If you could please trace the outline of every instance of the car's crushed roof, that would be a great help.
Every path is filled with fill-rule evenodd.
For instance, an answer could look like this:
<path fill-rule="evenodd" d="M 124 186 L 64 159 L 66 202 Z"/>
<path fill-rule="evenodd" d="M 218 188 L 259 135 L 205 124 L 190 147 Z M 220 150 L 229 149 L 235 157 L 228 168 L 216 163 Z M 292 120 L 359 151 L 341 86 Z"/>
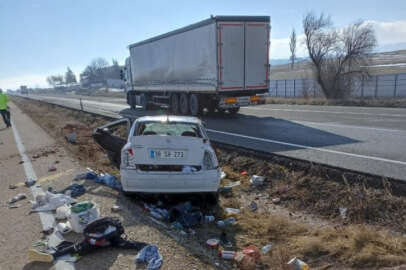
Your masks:
<path fill-rule="evenodd" d="M 202 124 L 201 120 L 200 119 L 196 117 L 186 116 L 166 115 L 161 115 L 159 116 L 145 116 L 137 118 L 137 122 L 146 122 L 150 121 L 165 122 L 165 121 L 172 122 L 181 122 L 185 123 Z"/>

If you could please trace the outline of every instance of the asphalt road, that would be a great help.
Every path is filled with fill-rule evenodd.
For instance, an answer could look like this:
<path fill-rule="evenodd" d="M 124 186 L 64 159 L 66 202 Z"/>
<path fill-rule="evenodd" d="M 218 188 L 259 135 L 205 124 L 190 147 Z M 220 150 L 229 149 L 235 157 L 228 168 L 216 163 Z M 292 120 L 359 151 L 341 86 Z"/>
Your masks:
<path fill-rule="evenodd" d="M 239 114 L 233 117 L 219 115 L 208 117 L 203 117 L 211 139 L 248 148 L 264 151 L 357 171 L 399 179 L 406 181 L 406 109 L 332 106 L 286 105 L 269 104 L 259 106 L 242 108 Z M 116 117 L 120 111 L 129 107 L 124 99 L 103 97 L 82 97 L 82 103 L 85 110 Z M 77 97 L 69 96 L 30 96 L 33 98 L 80 109 L 80 103 Z M 139 115 L 164 113 L 164 110 L 149 112 L 138 110 L 133 113 Z"/>

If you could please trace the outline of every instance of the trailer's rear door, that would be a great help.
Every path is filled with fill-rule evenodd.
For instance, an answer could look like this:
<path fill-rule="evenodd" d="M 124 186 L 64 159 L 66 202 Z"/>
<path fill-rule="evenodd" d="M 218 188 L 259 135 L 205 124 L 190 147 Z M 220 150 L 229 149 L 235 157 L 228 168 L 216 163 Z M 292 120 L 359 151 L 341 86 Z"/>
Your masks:
<path fill-rule="evenodd" d="M 218 61 L 219 67 L 218 72 L 219 72 L 218 76 L 220 84 L 219 87 L 220 90 L 240 90 L 244 89 L 244 23 L 240 22 L 218 22 Z"/>
<path fill-rule="evenodd" d="M 249 22 L 245 24 L 245 89 L 253 89 L 268 88 L 268 76 L 269 54 L 269 23 Z"/>

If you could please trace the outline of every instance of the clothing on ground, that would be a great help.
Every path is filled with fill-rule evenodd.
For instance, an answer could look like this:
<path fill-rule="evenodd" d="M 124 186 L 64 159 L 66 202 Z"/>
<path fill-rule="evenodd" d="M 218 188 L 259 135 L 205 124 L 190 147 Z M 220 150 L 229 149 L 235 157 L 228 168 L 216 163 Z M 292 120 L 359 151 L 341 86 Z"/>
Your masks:
<path fill-rule="evenodd" d="M 136 259 L 136 263 L 148 263 L 147 270 L 158 270 L 162 266 L 163 260 L 161 254 L 160 254 L 157 246 L 153 245 L 147 245 L 137 254 Z"/>

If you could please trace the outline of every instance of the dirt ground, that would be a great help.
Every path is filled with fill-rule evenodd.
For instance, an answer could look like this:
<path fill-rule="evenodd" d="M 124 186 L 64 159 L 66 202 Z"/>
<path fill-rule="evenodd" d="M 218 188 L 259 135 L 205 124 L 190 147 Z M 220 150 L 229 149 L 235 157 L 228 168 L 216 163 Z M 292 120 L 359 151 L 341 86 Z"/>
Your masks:
<path fill-rule="evenodd" d="M 274 245 L 272 251 L 262 255 L 260 269 L 287 269 L 286 262 L 295 255 L 308 262 L 312 269 L 377 269 L 384 266 L 395 266 L 406 262 L 406 239 L 405 235 L 406 198 L 396 195 L 390 184 L 383 179 L 380 188 L 369 186 L 367 179 L 359 176 L 343 174 L 338 171 L 332 173 L 321 167 L 264 159 L 228 150 L 218 148 L 217 153 L 221 166 L 228 176 L 223 180 L 222 185 L 241 181 L 241 185 L 233 188 L 231 193 L 221 195 L 216 218 L 224 218 L 224 207 L 239 208 L 242 213 L 237 216 L 237 223 L 224 230 L 233 242 L 233 249 L 240 250 L 250 244 L 254 244 L 260 248 L 268 243 Z M 164 269 L 171 269 L 171 262 L 177 258 L 179 250 L 187 254 L 187 250 L 195 255 L 196 269 L 208 269 L 202 261 L 217 262 L 216 254 L 204 247 L 204 243 L 208 238 L 219 235 L 219 229 L 211 223 L 196 229 L 196 236 L 191 239 L 183 239 L 169 231 L 156 239 L 149 236 L 166 231 L 165 227 L 156 224 L 129 200 L 104 187 L 94 186 L 86 182 L 90 190 L 82 199 L 91 198 L 100 205 L 103 213 L 108 213 L 112 204 L 117 203 L 126 207 L 121 213 L 125 225 L 135 233 L 141 232 L 139 240 L 153 242 L 162 247 L 165 263 Z M 15 102 L 52 136 L 67 149 L 71 156 L 77 158 L 82 168 L 89 167 L 119 175 L 98 145 L 90 137 L 92 129 L 108 121 L 103 119 L 49 105 L 19 99 Z M 253 187 L 248 180 L 253 174 L 262 175 L 266 179 L 263 186 Z M 64 136 L 74 129 L 78 134 L 78 145 L 66 144 Z M 111 261 L 122 261 L 131 266 L 128 256 L 118 252 Z M 107 263 L 102 269 L 115 269 L 116 263 Z M 252 201 L 256 203 L 258 210 L 251 210 Z M 346 209 L 344 214 L 340 216 L 340 208 Z M 177 252 L 167 251 L 173 246 Z M 76 265 L 86 262 L 86 257 Z M 165 258 L 171 258 L 167 265 Z M 147 233 L 149 237 L 143 238 Z"/>

